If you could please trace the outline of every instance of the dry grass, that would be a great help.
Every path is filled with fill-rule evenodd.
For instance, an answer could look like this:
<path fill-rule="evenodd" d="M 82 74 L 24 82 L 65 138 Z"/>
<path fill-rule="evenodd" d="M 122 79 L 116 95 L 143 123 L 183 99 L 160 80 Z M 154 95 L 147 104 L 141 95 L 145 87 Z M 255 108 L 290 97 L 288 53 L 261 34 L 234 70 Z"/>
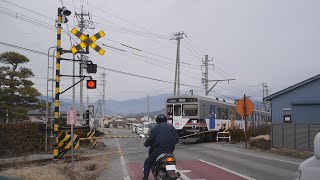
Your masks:
<path fill-rule="evenodd" d="M 270 151 L 270 152 L 275 153 L 281 155 L 288 156 L 301 159 L 306 159 L 311 157 L 314 156 L 314 153 L 309 151 L 296 150 L 290 149 L 276 149 L 272 148 Z"/>
<path fill-rule="evenodd" d="M 250 138 L 251 140 L 258 139 L 264 139 L 268 141 L 270 140 L 270 135 L 268 134 L 266 135 L 259 135 L 255 137 Z"/>
<path fill-rule="evenodd" d="M 30 180 L 58 180 L 62 179 L 67 180 L 85 180 L 89 179 L 92 180 L 96 179 L 99 175 L 107 166 L 107 160 L 110 155 L 106 154 L 103 148 L 97 149 L 83 148 L 82 152 L 79 156 L 86 160 L 79 161 L 75 161 L 73 169 L 71 166 L 71 162 L 64 160 L 57 162 L 51 162 L 48 164 L 40 166 L 34 165 L 27 165 L 22 168 L 11 168 L 4 171 L 0 172 L 0 175 L 4 176 Z"/>

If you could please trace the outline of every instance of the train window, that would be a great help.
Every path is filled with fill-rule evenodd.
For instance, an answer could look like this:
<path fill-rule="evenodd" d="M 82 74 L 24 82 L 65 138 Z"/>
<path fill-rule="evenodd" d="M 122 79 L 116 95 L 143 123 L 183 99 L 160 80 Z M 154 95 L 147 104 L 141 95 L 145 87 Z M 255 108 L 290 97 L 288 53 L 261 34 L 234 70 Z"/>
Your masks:
<path fill-rule="evenodd" d="M 183 116 L 197 116 L 198 114 L 198 105 L 196 104 L 184 104 L 183 107 Z"/>
<path fill-rule="evenodd" d="M 180 104 L 178 105 L 174 105 L 174 116 L 181 116 L 181 105 Z"/>
<path fill-rule="evenodd" d="M 224 118 L 225 120 L 229 119 L 229 113 L 228 109 L 224 109 Z"/>
<path fill-rule="evenodd" d="M 221 115 L 222 114 L 221 110 L 222 112 L 221 108 L 218 107 L 217 114 L 217 119 L 221 119 Z"/>
<path fill-rule="evenodd" d="M 167 116 L 169 117 L 173 115 L 173 105 L 167 105 Z"/>

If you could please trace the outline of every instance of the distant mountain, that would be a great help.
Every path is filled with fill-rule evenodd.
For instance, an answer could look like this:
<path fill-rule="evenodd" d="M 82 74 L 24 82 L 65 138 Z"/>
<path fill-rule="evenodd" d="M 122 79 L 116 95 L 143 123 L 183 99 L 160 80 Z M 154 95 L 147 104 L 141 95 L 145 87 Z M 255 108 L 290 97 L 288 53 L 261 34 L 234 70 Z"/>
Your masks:
<path fill-rule="evenodd" d="M 165 108 L 162 109 L 157 111 L 149 112 L 149 116 L 150 115 L 149 117 L 155 117 L 157 115 L 161 113 L 165 113 Z M 126 116 L 130 117 L 142 117 L 148 114 L 148 112 L 141 112 L 143 113 L 129 114 Z"/>
<path fill-rule="evenodd" d="M 143 116 L 147 114 L 147 97 L 143 98 L 133 99 L 131 99 L 123 101 L 118 101 L 110 99 L 111 100 L 106 100 L 106 107 L 105 111 L 107 115 L 111 116 L 119 114 L 119 115 L 128 116 L 128 115 L 136 117 L 137 116 Z M 171 94 L 161 94 L 163 95 L 154 96 L 150 96 L 149 99 L 149 103 L 150 101 L 149 107 L 150 115 L 153 116 L 163 111 L 165 107 L 165 103 L 166 99 Z M 72 100 L 68 99 L 61 99 L 61 111 L 66 111 L 66 110 L 71 108 L 72 106 Z M 92 104 L 95 106 L 95 111 L 96 111 L 99 105 L 99 101 L 97 101 Z M 38 99 L 47 101 L 46 100 L 46 96 L 39 96 Z M 80 107 L 79 101 L 76 101 L 76 109 L 79 109 Z"/>
<path fill-rule="evenodd" d="M 133 99 L 123 101 L 107 100 L 106 103 L 106 111 L 108 115 L 115 115 L 111 112 L 114 112 L 126 115 L 133 114 L 140 114 L 138 113 L 145 115 L 147 114 L 148 105 L 147 104 L 147 97 L 143 97 L 145 98 Z M 155 112 L 163 110 L 165 107 L 166 98 L 171 95 L 169 94 L 161 94 L 163 95 L 154 96 L 150 96 L 149 99 L 150 104 L 149 105 L 149 111 L 151 112 Z"/>

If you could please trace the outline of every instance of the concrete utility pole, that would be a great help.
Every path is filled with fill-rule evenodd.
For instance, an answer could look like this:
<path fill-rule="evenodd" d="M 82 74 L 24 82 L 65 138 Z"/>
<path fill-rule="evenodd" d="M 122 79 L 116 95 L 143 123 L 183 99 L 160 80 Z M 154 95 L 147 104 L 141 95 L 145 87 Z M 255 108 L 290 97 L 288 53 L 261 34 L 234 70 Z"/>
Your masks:
<path fill-rule="evenodd" d="M 177 42 L 177 47 L 176 64 L 175 74 L 174 87 L 174 95 L 180 95 L 180 40 L 183 39 L 184 34 L 185 36 L 184 32 L 177 32 L 179 33 L 174 33 L 174 35 L 175 37 L 170 40 L 176 40 Z"/>
<path fill-rule="evenodd" d="M 205 60 L 202 62 L 205 64 L 200 67 L 204 67 L 203 66 L 205 67 L 205 72 L 203 73 L 204 77 L 202 79 L 202 83 L 205 87 L 205 96 L 208 96 L 209 93 L 219 82 L 224 81 L 228 81 L 229 84 L 229 81 L 234 80 L 236 79 L 232 79 L 210 80 L 208 78 L 209 70 L 208 72 L 209 62 L 210 61 L 214 61 L 208 59 L 208 55 L 205 55 Z M 209 86 L 209 82 L 215 82 L 215 84 L 209 89 L 208 90 Z M 213 65 L 214 68 L 214 65 L 213 64 L 209 64 L 212 65 Z"/>
<path fill-rule="evenodd" d="M 147 106 L 148 116 L 148 120 L 149 124 L 150 122 L 149 115 L 150 117 L 149 106 L 150 102 L 149 99 L 149 95 L 147 95 Z"/>
<path fill-rule="evenodd" d="M 77 108 L 75 106 L 75 86 L 73 86 L 72 89 L 72 105 L 73 109 Z M 73 61 L 74 59 L 73 64 L 73 75 L 72 84 L 75 84 L 75 54 L 73 54 Z"/>
<path fill-rule="evenodd" d="M 102 75 L 102 81 L 103 89 L 102 96 L 103 94 L 102 99 L 102 115 L 105 116 L 105 95 L 106 81 L 106 76 L 105 69 L 104 72 L 100 75 Z"/>
<path fill-rule="evenodd" d="M 106 81 L 106 77 L 105 68 L 102 74 L 101 73 L 102 78 L 101 82 L 102 81 L 103 90 L 102 95 L 102 102 L 101 107 L 102 111 L 101 112 L 101 116 L 99 116 L 103 119 L 101 120 L 102 122 L 101 121 L 102 129 L 103 133 L 105 129 L 104 130 L 104 125 L 105 109 L 105 91 Z"/>
<path fill-rule="evenodd" d="M 267 83 L 263 82 L 262 84 L 263 88 L 263 99 L 262 99 L 264 108 L 266 111 L 266 102 L 264 100 L 265 97 L 268 96 L 268 87 Z"/>
<path fill-rule="evenodd" d="M 77 16 L 78 22 L 78 27 L 80 28 L 80 32 L 83 33 L 85 29 L 91 28 L 89 27 L 92 23 L 93 22 L 89 20 L 85 20 L 84 17 L 90 17 L 89 14 L 90 13 L 84 13 L 83 11 L 83 7 L 82 5 L 81 13 L 75 13 L 76 18 Z M 80 118 L 82 122 L 82 124 L 85 124 L 83 117 L 84 112 L 83 101 L 83 81 L 81 81 L 80 84 Z M 83 73 L 85 64 L 83 63 L 82 62 L 83 58 L 83 54 L 81 52 L 80 57 L 80 64 L 79 76 L 83 76 Z"/>
<path fill-rule="evenodd" d="M 207 96 L 209 92 L 208 91 L 208 87 L 209 89 L 208 84 L 208 68 L 209 64 L 208 55 L 205 55 L 205 59 L 203 63 L 204 63 L 205 68 L 204 77 L 205 78 L 203 83 L 205 87 L 205 95 Z"/>

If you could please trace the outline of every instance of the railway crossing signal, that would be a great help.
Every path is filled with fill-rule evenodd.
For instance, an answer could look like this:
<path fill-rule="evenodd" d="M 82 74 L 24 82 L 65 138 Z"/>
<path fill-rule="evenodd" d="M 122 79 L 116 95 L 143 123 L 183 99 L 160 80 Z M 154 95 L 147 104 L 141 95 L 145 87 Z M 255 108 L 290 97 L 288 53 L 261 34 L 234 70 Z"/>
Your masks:
<path fill-rule="evenodd" d="M 94 35 L 93 35 L 90 37 L 88 37 L 84 34 L 79 31 L 75 28 L 74 27 L 71 31 L 71 33 L 78 37 L 81 41 L 79 44 L 73 47 L 72 47 L 70 51 L 74 54 L 81 50 L 82 49 L 88 46 L 89 46 L 99 53 L 101 55 L 103 55 L 105 52 L 105 50 L 103 49 L 95 43 L 95 41 L 104 36 L 105 36 L 105 34 L 102 30 Z"/>
<path fill-rule="evenodd" d="M 87 89 L 96 89 L 96 80 L 87 80 Z"/>
<path fill-rule="evenodd" d="M 87 73 L 96 73 L 97 71 L 97 64 L 89 63 L 91 64 L 87 64 L 86 71 L 87 69 Z"/>
<path fill-rule="evenodd" d="M 67 9 L 67 8 L 63 6 L 61 9 L 61 16 L 62 14 L 61 21 L 63 23 L 67 23 L 68 21 L 67 17 L 65 16 L 69 16 L 71 13 L 71 11 Z"/>

